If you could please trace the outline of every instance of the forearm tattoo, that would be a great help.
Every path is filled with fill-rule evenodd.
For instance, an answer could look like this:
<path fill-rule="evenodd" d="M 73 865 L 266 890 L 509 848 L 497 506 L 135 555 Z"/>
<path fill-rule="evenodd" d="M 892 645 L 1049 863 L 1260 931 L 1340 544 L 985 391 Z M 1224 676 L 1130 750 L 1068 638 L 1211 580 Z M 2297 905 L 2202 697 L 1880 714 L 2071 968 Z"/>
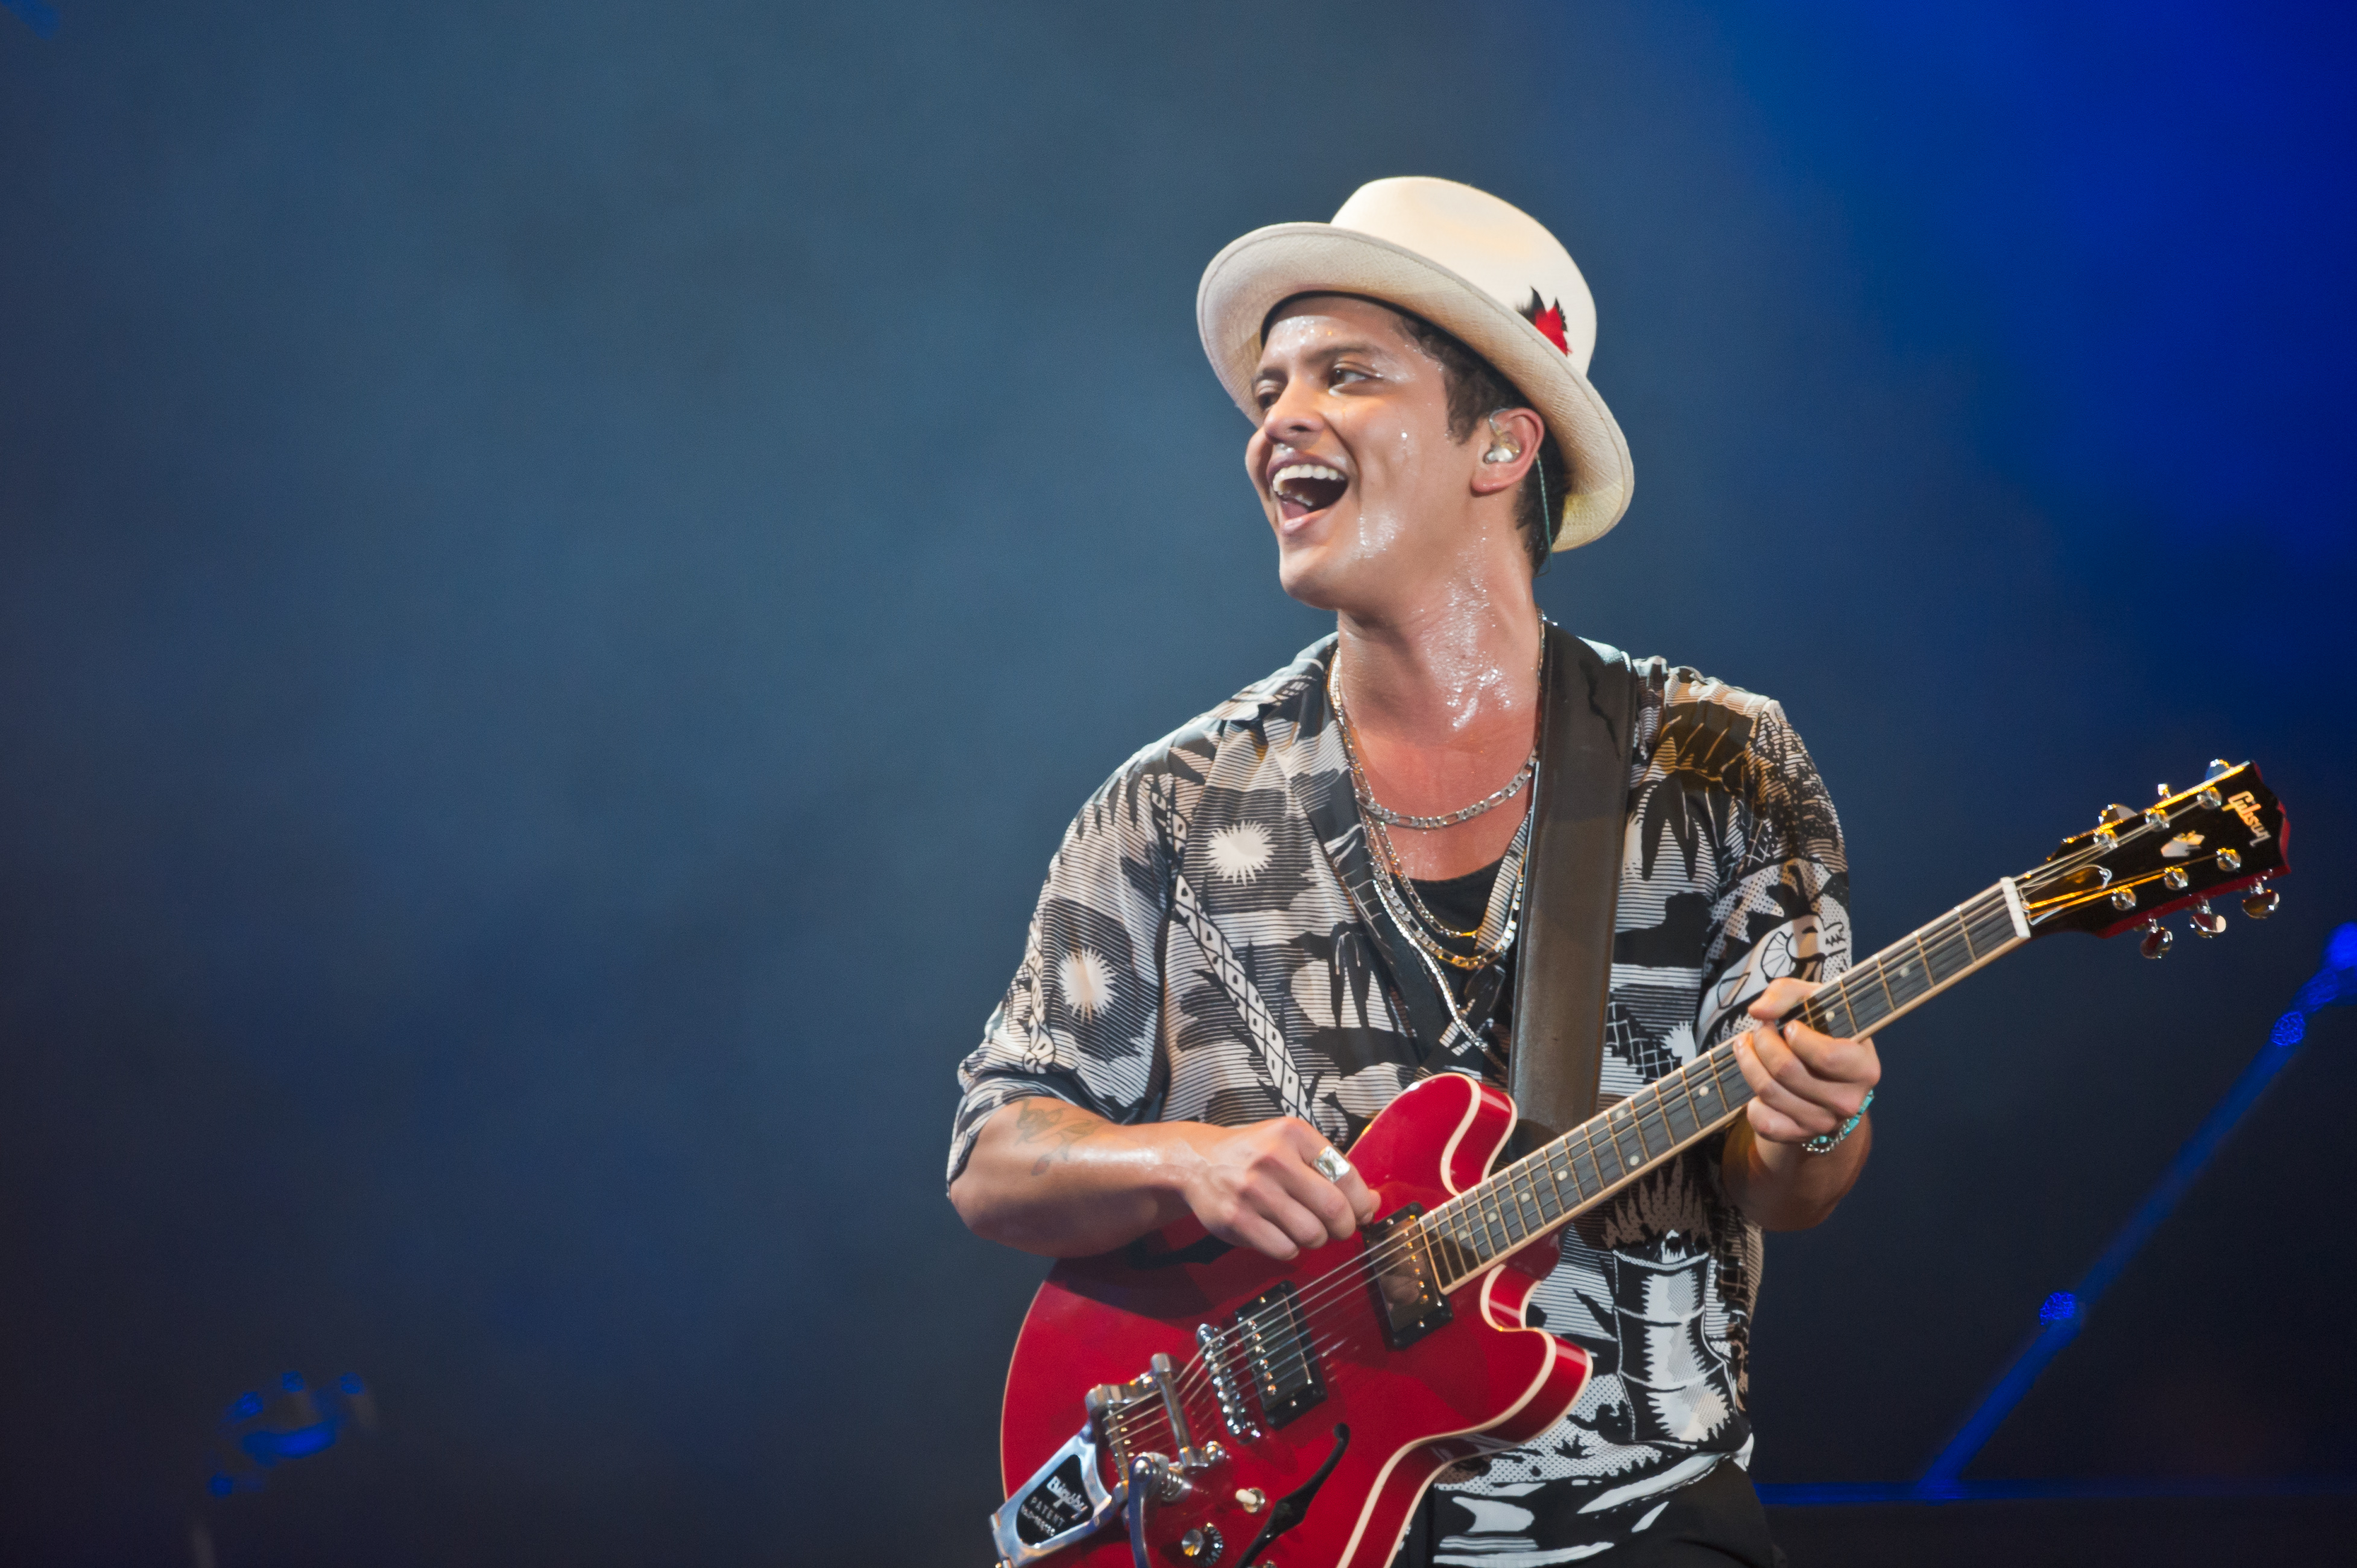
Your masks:
<path fill-rule="evenodd" d="M 1099 1119 L 1073 1112 L 1060 1101 L 1050 1099 L 1038 1098 L 1024 1101 L 1018 1108 L 1016 1124 L 1016 1141 L 1019 1144 L 1046 1149 L 1033 1164 L 1030 1174 L 1035 1176 L 1044 1175 L 1050 1165 L 1069 1159 L 1075 1145 L 1103 1129 L 1106 1124 Z"/>

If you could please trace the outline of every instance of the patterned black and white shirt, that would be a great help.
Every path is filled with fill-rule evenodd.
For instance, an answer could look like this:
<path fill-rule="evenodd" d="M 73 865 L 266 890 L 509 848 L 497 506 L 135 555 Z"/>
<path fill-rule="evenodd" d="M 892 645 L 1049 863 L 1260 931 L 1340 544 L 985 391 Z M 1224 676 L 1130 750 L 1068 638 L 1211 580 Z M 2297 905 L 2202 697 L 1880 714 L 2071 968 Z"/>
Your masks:
<path fill-rule="evenodd" d="M 962 1172 L 984 1122 L 1010 1100 L 1051 1095 L 1122 1123 L 1188 1119 L 1229 1125 L 1299 1113 L 1342 1149 L 1418 1072 L 1461 1065 L 1440 991 L 1369 893 L 1370 858 L 1325 682 L 1332 639 L 1130 758 L 1082 808 L 1051 862 L 1019 969 L 963 1066 L 948 1175 Z M 1694 1147 L 1574 1224 L 1558 1267 L 1533 1298 L 1544 1326 L 1590 1352 L 1595 1370 L 1567 1417 L 1533 1444 L 1444 1476 L 1448 1509 L 1436 1562 L 1506 1568 L 1574 1562 L 1603 1552 L 1650 1525 L 1671 1491 L 1752 1448 L 1745 1402 L 1749 1331 L 1761 1264 L 1761 1233 L 1726 1197 L 1717 1173 L 1722 1136 Z M 1840 828 L 1811 759 L 1776 703 L 1652 659 L 1637 665 L 1641 679 L 1601 1087 L 1607 1101 L 1635 1090 L 1744 1026 L 1744 1006 L 1776 976 L 1831 979 L 1849 961 L 1848 889 Z"/>

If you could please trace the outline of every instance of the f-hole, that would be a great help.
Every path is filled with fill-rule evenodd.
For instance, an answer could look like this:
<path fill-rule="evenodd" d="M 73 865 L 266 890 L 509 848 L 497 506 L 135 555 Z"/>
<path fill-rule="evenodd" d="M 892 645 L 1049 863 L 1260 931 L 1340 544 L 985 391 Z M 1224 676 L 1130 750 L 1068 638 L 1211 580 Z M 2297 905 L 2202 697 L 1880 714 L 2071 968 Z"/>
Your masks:
<path fill-rule="evenodd" d="M 1334 1429 L 1335 1446 L 1316 1472 L 1300 1487 L 1275 1501 L 1266 1523 L 1238 1562 L 1236 1568 L 1249 1568 L 1279 1537 L 1300 1523 L 1314 1498 L 1335 1469 L 1351 1440 L 1348 1424 L 1338 1424 Z"/>

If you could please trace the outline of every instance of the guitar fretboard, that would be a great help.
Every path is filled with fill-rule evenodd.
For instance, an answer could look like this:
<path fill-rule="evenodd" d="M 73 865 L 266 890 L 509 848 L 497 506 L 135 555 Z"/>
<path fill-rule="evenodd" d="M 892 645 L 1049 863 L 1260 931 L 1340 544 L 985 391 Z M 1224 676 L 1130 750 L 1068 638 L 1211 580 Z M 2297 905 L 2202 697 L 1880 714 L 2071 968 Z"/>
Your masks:
<path fill-rule="evenodd" d="M 1448 1289 L 1575 1216 L 1732 1119 L 1752 1096 L 1729 1042 L 1722 1043 L 1424 1216 L 1420 1223 L 1438 1281 Z M 1819 990 L 1790 1015 L 1829 1036 L 1862 1037 L 2029 939 L 2028 921 L 2011 881 L 2004 881 L 1872 956 Z"/>

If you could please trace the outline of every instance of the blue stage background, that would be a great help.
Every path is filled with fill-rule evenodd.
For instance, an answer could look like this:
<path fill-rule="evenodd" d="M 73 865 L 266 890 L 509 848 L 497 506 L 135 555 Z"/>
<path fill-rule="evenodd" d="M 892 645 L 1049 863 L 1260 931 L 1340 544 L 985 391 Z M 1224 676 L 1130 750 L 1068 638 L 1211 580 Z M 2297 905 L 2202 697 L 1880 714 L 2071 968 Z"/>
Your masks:
<path fill-rule="evenodd" d="M 1493 188 L 1557 229 L 1599 296 L 1596 380 L 1627 427 L 1640 479 L 1628 521 L 1543 580 L 1543 601 L 1573 628 L 1779 695 L 1813 747 L 1848 829 L 1862 940 L 1875 946 L 2214 755 L 2258 759 L 2298 822 L 2283 914 L 2147 966 L 2127 944 L 2043 943 L 1888 1036 L 1874 1169 L 1831 1226 L 1770 1242 L 1753 1387 L 1761 1481 L 1906 1480 L 1921 1468 L 2253 1054 L 2357 897 L 2347 709 L 2352 565 L 2352 17 L 2339 7 L 2092 4 L 1052 5 L 155 5 L 13 2 L 0 26 L 0 1560 L 51 1564 L 186 1563 L 198 1522 L 223 1564 L 981 1563 L 1003 1357 L 1039 1265 L 968 1237 L 940 1189 L 953 1069 L 1013 968 L 1045 859 L 1075 806 L 1120 759 L 1321 633 L 1281 592 L 1239 458 L 1245 426 L 1201 362 L 1190 307 L 1202 263 L 1248 227 L 1325 216 L 1364 178 L 1436 173 Z M 2357 1477 L 2341 1201 L 2352 1069 L 2347 1010 L 2319 1016 L 2308 1049 L 1971 1473 L 2207 1479 Z M 378 1423 L 214 1498 L 226 1409 L 289 1371 L 364 1379 Z M 2010 1557 L 2079 1526 L 2053 1514 L 1978 1516 Z"/>

